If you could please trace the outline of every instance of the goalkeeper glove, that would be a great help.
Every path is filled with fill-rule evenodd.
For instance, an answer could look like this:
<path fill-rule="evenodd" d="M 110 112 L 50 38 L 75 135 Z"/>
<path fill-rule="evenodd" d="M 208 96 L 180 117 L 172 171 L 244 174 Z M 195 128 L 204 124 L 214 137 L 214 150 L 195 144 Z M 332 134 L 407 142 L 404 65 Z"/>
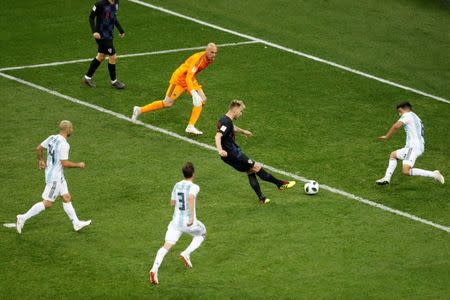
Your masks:
<path fill-rule="evenodd" d="M 201 97 L 196 90 L 192 90 L 191 92 L 193 103 L 193 104 L 195 107 L 199 107 L 202 106 L 202 102 L 203 102 Z"/>

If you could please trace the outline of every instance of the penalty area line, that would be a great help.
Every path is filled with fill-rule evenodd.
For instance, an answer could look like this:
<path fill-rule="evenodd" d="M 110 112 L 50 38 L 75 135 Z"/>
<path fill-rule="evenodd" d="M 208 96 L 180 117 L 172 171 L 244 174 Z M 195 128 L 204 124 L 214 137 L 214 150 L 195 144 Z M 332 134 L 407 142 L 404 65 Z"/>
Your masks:
<path fill-rule="evenodd" d="M 130 2 L 150 8 L 161 12 L 194 22 L 203 26 L 208 27 L 253 41 L 293 54 L 338 68 L 379 82 L 405 90 L 417 94 L 445 103 L 450 104 L 450 100 L 410 87 L 361 71 L 345 66 L 341 64 L 312 55 L 299 51 L 256 37 L 220 26 L 192 17 L 158 6 L 139 0 L 129 0 Z"/>
<path fill-rule="evenodd" d="M 142 126 L 156 132 L 158 132 L 186 142 L 212 151 L 216 151 L 216 148 L 212 146 L 178 134 L 168 130 L 138 121 L 134 121 L 129 117 L 94 104 L 75 98 L 22 79 L 0 72 L 0 76 L 27 86 L 66 100 L 95 110 L 115 117 L 122 120 Z M 409 219 L 450 233 L 450 227 L 435 223 L 431 221 L 384 205 L 355 195 L 332 187 L 327 185 L 321 184 L 321 188 L 328 191 L 365 204 L 397 215 Z M 264 165 L 265 168 L 273 172 L 304 182 L 308 181 L 308 179 L 286 171 L 284 171 L 268 165 Z"/>
<path fill-rule="evenodd" d="M 19 66 L 8 67 L 0 68 L 0 72 L 15 70 L 27 69 L 32 68 L 38 68 L 56 66 L 62 65 L 73 64 L 92 61 L 92 58 L 87 58 L 85 59 L 81 59 L 55 62 L 39 64 Z M 127 54 L 117 55 L 118 58 L 127 58 L 132 57 L 147 56 L 165 54 L 205 49 L 206 46 L 198 46 L 196 47 L 182 48 L 163 50 L 149 52 L 133 53 Z M 217 46 L 220 48 L 229 47 L 260 43 L 256 41 L 244 41 L 242 42 L 238 42 L 218 44 Z"/>

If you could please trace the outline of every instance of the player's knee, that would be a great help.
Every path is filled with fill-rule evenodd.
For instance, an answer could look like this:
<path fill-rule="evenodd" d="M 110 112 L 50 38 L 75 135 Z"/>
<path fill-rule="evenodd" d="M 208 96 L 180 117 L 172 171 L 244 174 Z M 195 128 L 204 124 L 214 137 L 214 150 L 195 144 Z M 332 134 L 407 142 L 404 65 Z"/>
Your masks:
<path fill-rule="evenodd" d="M 174 102 L 175 101 L 171 99 L 167 97 L 166 97 L 163 102 L 165 108 L 168 107 L 169 107 L 173 106 Z"/>
<path fill-rule="evenodd" d="M 103 62 L 105 58 L 105 55 L 101 53 L 98 53 L 96 57 L 97 60 L 101 62 Z"/>
<path fill-rule="evenodd" d="M 117 57 L 115 54 L 109 57 L 109 63 L 114 64 L 116 63 L 118 58 Z"/>
<path fill-rule="evenodd" d="M 397 151 L 393 151 L 392 153 L 391 151 L 390 158 L 393 159 L 397 159 L 396 152 Z"/>
<path fill-rule="evenodd" d="M 167 251 L 171 251 L 170 250 L 174 245 L 174 243 L 165 242 L 164 246 L 163 246 Z"/>
<path fill-rule="evenodd" d="M 45 209 L 48 209 L 52 207 L 53 203 L 53 202 L 47 200 L 43 200 L 43 202 Z"/>
<path fill-rule="evenodd" d="M 262 167 L 259 163 L 255 163 L 255 164 L 252 169 L 255 171 L 253 172 L 259 172 L 260 171 Z"/>
<path fill-rule="evenodd" d="M 402 170 L 402 174 L 406 176 L 410 176 L 410 169 L 412 169 L 408 166 L 409 167 L 403 167 Z"/>
<path fill-rule="evenodd" d="M 72 199 L 70 194 L 66 194 L 62 196 L 63 202 L 67 203 L 70 202 L 71 202 Z"/>

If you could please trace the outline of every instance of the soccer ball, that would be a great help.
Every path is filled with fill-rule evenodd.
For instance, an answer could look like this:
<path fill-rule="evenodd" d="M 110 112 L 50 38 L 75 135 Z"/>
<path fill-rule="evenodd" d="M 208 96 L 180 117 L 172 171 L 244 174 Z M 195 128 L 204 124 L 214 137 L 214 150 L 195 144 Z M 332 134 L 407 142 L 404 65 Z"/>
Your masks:
<path fill-rule="evenodd" d="M 319 191 L 319 186 L 318 182 L 314 181 L 310 181 L 306 183 L 305 182 L 304 189 L 305 193 L 309 195 L 314 195 L 318 193 Z"/>

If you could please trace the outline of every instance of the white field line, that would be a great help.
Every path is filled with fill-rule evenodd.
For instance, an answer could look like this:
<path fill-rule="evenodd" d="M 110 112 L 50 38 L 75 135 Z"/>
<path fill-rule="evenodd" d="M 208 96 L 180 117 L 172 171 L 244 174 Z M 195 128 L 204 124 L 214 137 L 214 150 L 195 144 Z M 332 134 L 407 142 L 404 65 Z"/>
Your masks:
<path fill-rule="evenodd" d="M 34 68 L 46 67 L 63 65 L 80 63 L 84 62 L 88 62 L 92 60 L 92 58 L 87 58 L 85 59 L 81 59 L 55 62 L 39 64 L 21 66 L 17 66 L 0 68 L 0 72 L 15 70 L 19 70 L 23 69 Z M 164 50 L 148 52 L 136 53 L 117 55 L 119 58 L 123 58 L 145 56 L 156 55 L 172 53 L 204 49 L 207 46 L 199 46 L 197 47 L 183 48 Z M 240 42 L 219 44 L 218 47 L 229 47 L 259 43 L 256 41 L 243 41 L 245 42 Z"/>
<path fill-rule="evenodd" d="M 252 36 L 232 30 L 207 22 L 158 6 L 138 0 L 128 0 L 131 2 L 144 6 L 181 18 L 221 31 L 267 45 L 268 46 L 300 56 L 319 62 L 330 65 L 337 68 L 386 84 L 424 96 L 431 98 L 438 101 L 450 104 L 450 100 L 413 88 L 385 79 L 333 62 L 306 53 L 282 46 L 278 44 Z"/>
<path fill-rule="evenodd" d="M 100 112 L 108 114 L 122 120 L 140 125 L 153 131 L 158 132 L 212 151 L 216 151 L 215 147 L 197 141 L 162 128 L 161 128 L 144 123 L 140 121 L 133 121 L 128 117 L 124 115 L 87 102 L 75 98 L 58 92 L 19 78 L 6 74 L 0 72 L 0 76 L 47 93 L 74 103 L 91 108 Z M 394 209 L 378 203 L 326 185 L 321 185 L 322 189 L 332 192 L 368 205 L 409 219 L 418 222 L 422 223 L 447 232 L 450 232 L 450 227 L 444 226 L 402 211 Z M 289 172 L 284 171 L 264 164 L 265 168 L 273 172 L 304 182 L 308 181 L 308 179 Z"/>

